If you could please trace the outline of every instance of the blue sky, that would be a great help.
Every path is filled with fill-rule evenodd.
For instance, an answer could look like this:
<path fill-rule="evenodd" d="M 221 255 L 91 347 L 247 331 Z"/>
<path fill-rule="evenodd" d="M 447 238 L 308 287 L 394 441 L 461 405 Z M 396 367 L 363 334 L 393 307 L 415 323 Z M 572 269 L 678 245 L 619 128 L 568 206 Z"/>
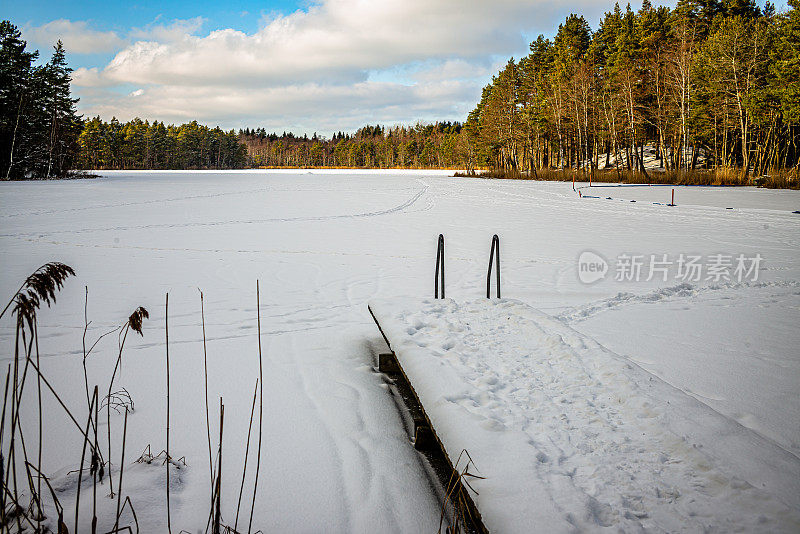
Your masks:
<path fill-rule="evenodd" d="M 30 45 L 46 55 L 57 38 L 63 39 L 73 69 L 73 92 L 80 97 L 79 111 L 88 116 L 155 119 L 171 122 L 198 121 L 227 128 L 264 126 L 267 130 L 330 134 L 336 130 L 351 131 L 366 123 L 409 124 L 439 120 L 462 120 L 474 106 L 482 88 L 509 56 L 523 56 L 531 39 L 540 33 L 550 36 L 569 12 L 582 13 L 595 29 L 602 13 L 613 8 L 612 0 L 574 0 L 566 6 L 551 0 L 280 0 L 262 3 L 246 0 L 167 0 L 158 2 L 66 1 L 5 2 L 3 16 L 21 28 Z"/>
<path fill-rule="evenodd" d="M 278 0 L 263 2 L 228 0 L 224 2 L 204 0 L 186 1 L 169 1 L 160 2 L 68 1 L 51 1 L 15 2 L 4 9 L 13 22 L 19 26 L 40 26 L 55 20 L 86 21 L 91 28 L 104 31 L 113 31 L 123 36 L 133 28 L 145 28 L 152 25 L 168 23 L 175 20 L 188 20 L 199 16 L 203 18 L 203 30 L 208 31 L 227 28 L 234 28 L 250 33 L 257 31 L 263 19 L 273 14 L 287 14 L 309 6 L 306 1 Z M 94 66 L 113 57 L 113 53 L 98 54 L 81 54 L 81 58 L 72 58 L 80 66 Z"/>
<path fill-rule="evenodd" d="M 288 13 L 308 6 L 308 2 L 299 2 L 288 0 L 274 0 L 267 2 L 261 2 L 234 0 L 219 1 L 199 0 L 192 1 L 182 0 L 180 1 L 138 2 L 85 1 L 77 2 L 50 1 L 46 2 L 16 2 L 6 8 L 15 21 L 39 24 L 55 19 L 87 20 L 97 23 L 101 28 L 124 32 L 131 27 L 141 27 L 158 20 L 189 19 L 199 15 L 208 19 L 209 29 L 232 27 L 252 31 L 258 28 L 258 17 L 274 12 Z"/>

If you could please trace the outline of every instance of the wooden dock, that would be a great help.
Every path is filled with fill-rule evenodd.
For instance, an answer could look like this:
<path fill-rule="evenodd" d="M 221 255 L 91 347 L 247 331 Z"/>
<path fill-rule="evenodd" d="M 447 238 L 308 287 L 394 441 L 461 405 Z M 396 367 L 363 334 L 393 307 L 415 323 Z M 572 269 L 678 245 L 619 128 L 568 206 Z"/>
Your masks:
<path fill-rule="evenodd" d="M 415 449 L 425 458 L 425 464 L 446 516 L 451 525 L 458 522 L 462 531 L 472 534 L 488 534 L 488 530 L 483 523 L 480 513 L 471 496 L 470 491 L 462 481 L 457 469 L 438 436 L 414 388 L 392 349 L 391 344 L 372 310 L 368 307 L 369 311 L 390 351 L 378 354 L 377 370 L 382 373 L 399 408 L 407 431 Z"/>

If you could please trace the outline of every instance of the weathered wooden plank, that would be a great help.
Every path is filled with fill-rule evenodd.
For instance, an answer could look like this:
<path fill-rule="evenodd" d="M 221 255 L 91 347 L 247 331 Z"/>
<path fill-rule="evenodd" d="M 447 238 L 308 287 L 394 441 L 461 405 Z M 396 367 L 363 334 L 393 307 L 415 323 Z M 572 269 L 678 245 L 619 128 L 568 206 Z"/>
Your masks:
<path fill-rule="evenodd" d="M 444 446 L 438 436 L 413 387 L 396 356 L 393 352 L 379 354 L 378 369 L 385 374 L 395 396 L 404 406 L 412 423 L 411 430 L 415 447 L 429 462 L 437 489 L 443 502 L 447 498 L 450 502 L 450 512 L 458 508 L 460 501 L 466 509 L 463 514 L 463 522 L 461 526 L 465 532 L 472 534 L 488 534 L 488 530 L 483 523 L 478 509 L 465 486 L 458 479 L 456 470 Z M 391 345 L 373 312 L 368 306 L 371 315 L 391 351 Z M 452 522 L 454 517 L 448 517 Z M 383 372 L 382 367 L 388 370 Z"/>
<path fill-rule="evenodd" d="M 401 373 L 394 353 L 380 353 L 378 356 L 378 370 L 382 373 L 391 375 Z"/>

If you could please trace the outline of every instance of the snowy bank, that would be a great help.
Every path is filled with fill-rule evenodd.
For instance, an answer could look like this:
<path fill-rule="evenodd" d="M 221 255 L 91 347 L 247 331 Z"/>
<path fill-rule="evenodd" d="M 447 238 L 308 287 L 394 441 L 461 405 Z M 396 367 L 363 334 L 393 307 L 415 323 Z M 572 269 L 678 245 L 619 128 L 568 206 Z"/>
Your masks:
<path fill-rule="evenodd" d="M 490 532 L 568 531 L 610 529 L 628 531 L 749 531 L 796 532 L 800 525 L 800 459 L 615 354 L 556 319 L 515 300 L 481 300 L 459 303 L 452 299 L 373 299 L 369 305 L 452 459 L 466 448 L 483 480 L 470 481 L 479 494 L 473 496 Z"/>

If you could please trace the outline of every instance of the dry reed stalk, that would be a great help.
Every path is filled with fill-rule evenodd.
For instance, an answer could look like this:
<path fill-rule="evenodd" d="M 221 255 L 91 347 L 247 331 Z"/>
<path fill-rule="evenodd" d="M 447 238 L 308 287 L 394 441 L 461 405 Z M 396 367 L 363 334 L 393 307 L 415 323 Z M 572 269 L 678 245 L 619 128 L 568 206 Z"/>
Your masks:
<path fill-rule="evenodd" d="M 248 534 L 252 533 L 252 525 L 256 499 L 258 481 L 260 469 L 262 441 L 263 415 L 263 366 L 261 342 L 260 300 L 259 280 L 257 280 L 257 318 L 258 340 L 259 372 L 259 428 L 257 454 L 257 460 L 252 501 L 248 527 Z"/>
<path fill-rule="evenodd" d="M 56 301 L 55 294 L 62 286 L 67 277 L 76 274 L 72 268 L 62 263 L 52 262 L 41 266 L 25 280 L 0 314 L 0 319 L 10 307 L 14 304 L 12 312 L 21 320 L 25 320 L 32 324 L 32 319 L 43 301 L 49 306 Z"/>
<path fill-rule="evenodd" d="M 238 531 L 238 522 L 241 502 L 246 475 L 247 467 L 247 463 L 249 455 L 249 449 L 251 434 L 254 412 L 259 380 L 257 378 L 254 390 L 253 399 L 246 442 L 246 446 L 242 478 L 237 504 L 237 508 L 234 529 L 233 527 L 234 532 Z"/>
<path fill-rule="evenodd" d="M 85 432 L 72 413 L 61 398 L 47 379 L 41 372 L 38 366 L 31 361 L 30 365 L 38 374 L 41 378 L 42 381 L 47 387 L 64 410 L 81 434 L 83 436 L 88 439 L 88 433 Z"/>
<path fill-rule="evenodd" d="M 3 456 L 3 441 L 5 426 L 5 419 L 11 371 L 11 364 L 8 364 L 4 392 L 4 401 L 2 411 L 2 416 L 0 416 L 0 481 L 5 481 L 5 460 Z M 5 496 L 5 491 L 0 494 L 0 524 L 5 525 L 5 509 L 6 505 Z"/>
<path fill-rule="evenodd" d="M 81 492 L 82 476 L 84 468 L 84 462 L 86 450 L 86 446 L 89 441 L 86 437 L 83 442 L 82 449 L 81 459 L 78 473 L 78 477 L 76 493 L 75 518 L 75 533 L 79 532 L 78 528 L 79 522 L 80 496 Z M 98 391 L 97 387 L 95 387 L 93 396 L 90 401 L 88 419 L 87 417 L 86 431 L 88 435 L 92 421 L 92 411 L 94 407 L 94 403 L 97 401 Z"/>
<path fill-rule="evenodd" d="M 85 325 L 82 337 L 83 363 L 83 367 L 85 387 L 85 391 L 87 400 L 87 404 L 90 403 L 88 381 L 88 374 L 86 364 L 87 355 L 86 344 L 86 337 L 89 325 L 88 316 L 88 285 L 85 285 L 84 319 Z"/>
<path fill-rule="evenodd" d="M 31 496 L 27 510 L 29 515 L 39 517 L 40 513 L 38 510 L 34 513 L 34 503 L 36 503 L 38 508 L 38 501 L 39 497 L 35 488 L 30 468 L 32 465 L 29 460 L 22 427 L 19 417 L 17 420 L 21 448 L 23 455 L 23 466 L 25 467 L 26 479 Z"/>
<path fill-rule="evenodd" d="M 8 364 L 7 369 L 4 392 L 4 401 L 2 410 L 2 414 L 0 417 L 0 454 L 2 454 L 2 448 L 3 438 L 5 426 L 5 418 L 8 396 L 8 390 L 10 381 L 11 369 L 11 364 Z M 0 467 L 3 465 L 0 461 Z"/>
<path fill-rule="evenodd" d="M 44 383 L 62 407 L 69 417 L 84 438 L 84 443 L 90 442 L 88 431 L 88 424 L 86 431 L 82 428 L 64 402 L 46 378 L 41 372 L 38 365 L 34 363 L 29 349 L 26 355 L 26 367 L 23 379 L 27 373 L 28 366 L 35 370 L 40 381 Z M 34 466 L 28 462 L 28 457 L 22 433 L 21 423 L 19 417 L 19 405 L 24 387 L 24 380 L 19 387 L 18 398 L 16 403 L 12 402 L 12 409 L 15 413 L 15 417 L 11 424 L 15 427 L 19 429 L 20 442 L 26 466 L 30 466 L 36 471 L 39 483 L 43 478 L 48 485 L 50 484 L 41 472 L 41 468 Z M 15 466 L 17 453 L 15 448 L 12 447 L 10 453 L 9 467 L 14 470 L 13 476 L 15 489 L 13 494 L 17 494 L 16 470 Z M 40 498 L 40 494 L 33 486 L 29 476 L 30 487 L 32 495 L 36 495 L 37 503 L 39 510 L 37 517 L 42 516 Z M 94 452 L 97 452 L 96 445 L 93 445 Z M 20 520 L 17 516 L 17 522 L 20 526 Z M 31 342 L 31 346 L 34 341 L 32 337 Z M 34 329 L 36 323 L 34 317 Z M 62 518 L 58 519 L 61 523 Z"/>
<path fill-rule="evenodd" d="M 220 399 L 220 420 L 219 443 L 219 447 L 216 483 L 216 498 L 214 516 L 213 534 L 220 534 L 221 514 L 221 486 L 222 476 L 223 442 L 224 407 L 221 396 Z"/>
<path fill-rule="evenodd" d="M 22 516 L 31 526 L 36 533 L 36 525 L 24 514 L 20 512 L 24 509 L 17 500 L 16 496 L 9 490 L 7 486 L 3 485 L 3 497 L 7 494 L 10 499 L 12 503 L 15 507 L 14 512 L 15 517 L 18 522 L 18 526 L 20 523 L 20 516 Z M 9 527 L 4 521 L 0 526 L 8 526 L 7 532 L 11 532 L 10 525 Z"/>
<path fill-rule="evenodd" d="M 15 446 L 17 429 L 19 430 L 19 439 L 23 454 L 24 466 L 28 464 L 28 458 L 20 417 L 20 407 L 27 375 L 34 338 L 33 333 L 33 328 L 38 304 L 34 304 L 26 311 L 21 311 L 17 305 L 12 312 L 17 316 L 15 340 L 14 375 L 14 381 L 12 395 L 11 432 L 9 451 L 9 463 L 7 467 L 5 485 L 8 486 L 8 476 L 10 471 L 14 489 L 14 498 L 18 501 L 19 493 L 16 469 L 17 451 Z M 19 339 L 21 335 L 25 357 L 25 366 L 21 380 L 19 376 Z M 27 467 L 29 486 L 33 495 L 35 493 Z M 17 528 L 21 529 L 20 512 L 16 515 Z M 26 326 L 31 332 L 30 342 L 26 342 Z M 19 293 L 17 297 L 23 294 Z"/>
<path fill-rule="evenodd" d="M 166 364 L 166 455 L 165 459 L 166 471 L 166 502 L 167 510 L 168 532 L 171 534 L 171 520 L 170 497 L 170 475 L 169 471 L 170 465 L 170 456 L 169 451 L 170 440 L 170 391 L 169 368 L 169 347 L 168 324 L 168 292 L 166 295 L 165 310 Z"/>
<path fill-rule="evenodd" d="M 127 325 L 121 333 L 122 335 L 121 342 L 119 342 L 119 350 L 118 355 L 109 385 L 107 397 L 109 401 L 107 404 L 107 433 L 109 480 L 110 498 L 114 498 L 112 470 L 112 457 L 111 434 L 111 423 L 110 416 L 111 404 L 110 399 L 112 392 L 113 384 L 117 370 L 120 366 L 124 345 L 127 338 L 129 328 Z"/>
<path fill-rule="evenodd" d="M 93 454 L 93 465 L 91 471 L 93 475 L 92 512 L 92 534 L 96 534 L 97 526 L 97 511 L 96 507 L 97 487 L 98 477 L 102 480 L 103 474 L 103 460 L 99 453 L 98 427 L 99 425 L 99 406 L 98 387 L 96 384 L 94 389 L 97 400 L 94 406 L 95 413 L 94 424 L 94 445 L 95 451 Z"/>
<path fill-rule="evenodd" d="M 15 351 L 13 363 L 12 397 L 11 402 L 10 425 L 11 424 L 8 454 L 8 463 L 3 484 L 4 488 L 9 488 L 9 478 L 13 483 L 14 490 L 12 498 L 16 501 L 18 494 L 17 490 L 16 469 L 15 442 L 17 401 L 17 397 L 19 374 L 19 349 L 20 323 L 18 320 L 15 336 Z M 21 527 L 19 519 L 17 516 L 17 525 L 18 529 Z M 3 512 L 5 516 L 5 506 Z M 5 526 L 6 521 L 2 522 Z"/>
<path fill-rule="evenodd" d="M 442 534 L 442 528 L 448 508 L 448 502 L 452 510 L 453 520 L 453 524 L 446 528 L 446 534 L 456 534 L 461 532 L 467 522 L 467 517 L 474 521 L 470 507 L 467 501 L 467 495 L 464 495 L 468 488 L 477 494 L 477 492 L 469 483 L 469 478 L 480 479 L 484 479 L 484 477 L 468 472 L 470 465 L 474 466 L 474 462 L 466 449 L 462 449 L 453 468 L 446 490 L 447 492 L 442 505 L 438 534 Z M 467 461 L 463 469 L 459 472 L 458 467 L 462 458 L 466 453 Z"/>
<path fill-rule="evenodd" d="M 120 514 L 123 512 L 126 506 L 129 508 L 134 519 L 137 534 L 139 533 L 139 529 L 138 518 L 129 496 L 127 496 L 124 501 L 121 509 Z M 127 529 L 131 534 L 134 530 L 129 526 L 125 526 L 118 529 L 121 531 Z"/>
<path fill-rule="evenodd" d="M 203 341 L 204 365 L 204 385 L 205 407 L 207 433 L 208 453 L 210 473 L 211 492 L 212 496 L 211 502 L 213 506 L 213 489 L 214 481 L 212 452 L 210 426 L 210 420 L 208 400 L 208 376 L 207 353 L 204 313 L 204 299 L 203 292 L 200 290 L 201 310 L 201 314 Z"/>
<path fill-rule="evenodd" d="M 27 468 L 31 468 L 35 470 L 40 477 L 44 480 L 50 491 L 51 497 L 52 495 L 54 505 L 58 514 L 58 533 L 68 533 L 68 529 L 63 519 L 64 511 L 63 507 L 60 502 L 55 491 L 52 486 L 48 478 L 42 473 L 36 467 L 29 463 L 27 463 Z"/>
<path fill-rule="evenodd" d="M 126 409 L 124 418 L 122 450 L 121 454 L 119 479 L 117 497 L 117 505 L 115 519 L 114 530 L 117 530 L 119 526 L 119 521 L 121 510 L 122 495 L 124 466 L 124 461 L 126 445 L 127 424 L 128 410 Z M 77 525 L 76 527 L 76 533 L 77 531 Z"/>
<path fill-rule="evenodd" d="M 112 466 L 111 431 L 111 423 L 110 419 L 111 401 L 113 386 L 117 371 L 121 366 L 124 346 L 129 330 L 132 330 L 143 337 L 142 326 L 143 320 L 149 318 L 149 314 L 146 309 L 142 307 L 138 307 L 130 316 L 121 329 L 118 338 L 119 350 L 118 355 L 109 385 L 107 397 L 108 401 L 107 408 L 108 457 L 110 497 L 114 498 L 113 485 L 113 477 L 111 477 Z"/>
<path fill-rule="evenodd" d="M 43 515 L 41 504 L 41 468 L 43 433 L 43 416 L 41 394 L 41 383 L 43 379 L 38 364 L 40 360 L 38 342 L 37 313 L 43 302 L 49 306 L 56 301 L 56 293 L 63 285 L 67 277 L 75 274 L 73 269 L 65 264 L 53 262 L 44 265 L 27 277 L 0 314 L 0 318 L 11 308 L 16 319 L 13 370 L 13 383 L 11 395 L 11 427 L 8 460 L 7 465 L 0 452 L 0 479 L 3 483 L 4 492 L 0 496 L 0 517 L 4 526 L 8 526 L 6 508 L 6 492 L 11 497 L 16 507 L 14 511 L 18 531 L 22 530 L 21 516 L 30 521 L 18 503 L 19 489 L 16 470 L 17 461 L 16 434 L 18 430 L 31 497 L 29 513 L 34 514 L 33 507 L 36 503 L 36 521 L 35 530 L 40 532 Z M 20 408 L 29 365 L 37 369 L 38 428 L 39 432 L 37 466 L 33 466 L 29 461 L 20 418 Z M 12 372 L 10 366 L 4 395 L 3 420 L 2 428 L 4 429 L 5 413 L 8 401 L 8 383 Z M 25 357 L 25 367 L 20 380 L 20 337 Z M 37 473 L 37 483 L 35 488 L 31 472 L 32 467 Z M 13 495 L 9 489 L 9 470 L 13 481 Z M 34 345 L 36 350 L 36 364 L 33 364 L 32 355 Z M 63 523 L 61 513 L 59 519 L 59 529 Z M 26 331 L 30 333 L 30 342 L 26 338 Z M 72 416 L 73 421 L 80 427 Z"/>
<path fill-rule="evenodd" d="M 38 443 L 37 468 L 41 471 L 42 463 L 43 435 L 43 429 L 41 377 L 37 373 L 37 390 L 38 412 Z M 37 492 L 36 490 L 38 511 L 37 518 L 37 528 L 41 530 L 41 519 L 43 516 L 41 505 L 41 476 L 37 474 Z M 36 362 L 40 367 L 40 357 L 38 341 L 38 322 L 35 319 L 33 337 L 35 340 Z"/>

